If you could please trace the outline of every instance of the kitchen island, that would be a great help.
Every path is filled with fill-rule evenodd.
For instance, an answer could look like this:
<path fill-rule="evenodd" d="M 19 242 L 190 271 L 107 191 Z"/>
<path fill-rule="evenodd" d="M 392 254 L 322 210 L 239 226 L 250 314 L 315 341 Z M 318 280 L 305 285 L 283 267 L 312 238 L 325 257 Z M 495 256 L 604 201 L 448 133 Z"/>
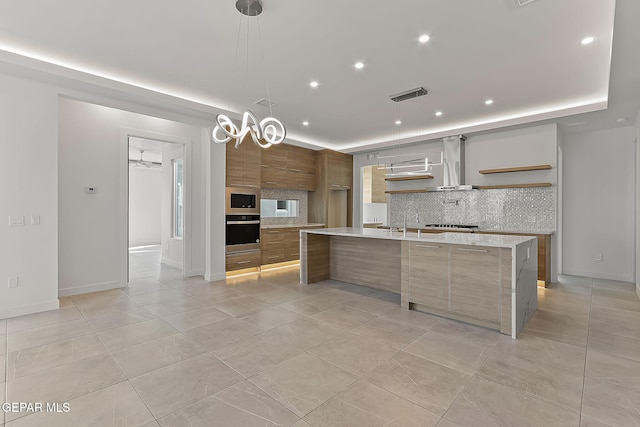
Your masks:
<path fill-rule="evenodd" d="M 400 294 L 401 306 L 407 309 L 415 309 L 495 329 L 515 338 L 537 309 L 537 245 L 535 237 L 462 233 L 423 234 L 364 228 L 330 228 L 301 231 L 300 249 L 301 259 L 301 283 L 306 284 L 332 279 Z"/>

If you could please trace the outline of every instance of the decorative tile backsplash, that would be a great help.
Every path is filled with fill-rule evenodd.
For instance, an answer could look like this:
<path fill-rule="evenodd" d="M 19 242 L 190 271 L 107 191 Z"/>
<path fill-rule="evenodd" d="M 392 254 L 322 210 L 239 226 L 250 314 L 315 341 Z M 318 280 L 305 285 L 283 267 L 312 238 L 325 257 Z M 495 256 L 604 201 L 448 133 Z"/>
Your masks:
<path fill-rule="evenodd" d="M 281 189 L 261 189 L 261 199 L 288 200 L 299 200 L 298 213 L 299 213 L 297 217 L 291 217 L 287 218 L 283 217 L 277 217 L 261 218 L 261 225 L 286 225 L 304 224 L 308 223 L 308 192 L 306 191 Z"/>
<path fill-rule="evenodd" d="M 412 227 L 433 223 L 477 225 L 484 230 L 497 230 L 504 231 L 540 233 L 554 232 L 556 228 L 556 187 L 544 187 L 540 188 L 521 188 L 466 191 L 450 191 L 419 193 L 390 194 L 390 226 L 402 227 L 404 211 L 407 204 L 413 202 L 418 206 L 420 223 L 416 224 L 415 209 L 409 208 L 407 215 L 407 225 Z"/>

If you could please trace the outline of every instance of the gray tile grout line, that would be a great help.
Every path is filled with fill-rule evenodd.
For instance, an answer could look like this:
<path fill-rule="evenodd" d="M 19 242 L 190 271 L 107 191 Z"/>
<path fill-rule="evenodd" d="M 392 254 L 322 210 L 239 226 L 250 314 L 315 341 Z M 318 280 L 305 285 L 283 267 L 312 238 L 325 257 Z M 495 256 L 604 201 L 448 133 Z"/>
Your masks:
<path fill-rule="evenodd" d="M 139 393 L 137 389 L 134 387 L 125 371 L 114 357 L 110 349 L 104 342 L 97 331 L 91 325 L 80 308 L 76 306 L 75 302 L 71 300 L 74 305 L 81 312 L 82 316 L 85 320 L 94 333 L 101 343 L 107 352 L 109 356 L 120 370 L 124 376 L 125 380 L 121 382 L 105 387 L 99 390 L 95 390 L 94 392 L 102 390 L 108 388 L 126 381 L 129 385 L 134 391 L 140 400 L 145 406 L 152 418 L 156 421 L 158 420 L 147 404 L 142 398 Z M 122 294 L 126 295 L 124 292 L 120 291 Z M 89 393 L 82 396 L 85 396 L 92 393 Z"/>
<path fill-rule="evenodd" d="M 83 316 L 81 317 L 85 319 L 86 322 L 86 318 L 83 312 L 78 309 L 77 305 L 71 299 L 71 301 L 81 314 Z M 382 314 L 375 314 L 375 317 L 369 321 L 364 323 L 365 324 L 370 322 L 376 319 L 377 318 L 382 316 Z M 211 351 L 204 349 L 206 353 L 208 353 L 213 357 L 214 357 L 219 360 L 216 356 L 211 353 Z M 161 315 L 153 314 L 156 315 L 156 316 L 165 322 L 167 321 Z M 467 383 L 465 386 L 465 387 L 454 401 L 455 404 L 455 400 L 457 400 L 460 395 L 467 387 L 469 383 Z M 185 335 L 188 339 L 189 337 L 181 331 L 177 330 L 175 331 L 179 334 Z M 240 381 L 247 380 L 249 380 L 249 378 L 245 378 L 243 375 L 238 372 L 238 374 L 244 379 Z M 110 356 L 112 356 L 111 351 L 105 346 L 106 349 Z M 583 394 L 584 392 L 584 379 L 586 376 L 587 375 L 583 375 Z M 592 302 L 590 298 L 590 309 L 589 313 L 591 313 Z M 403 351 L 401 350 L 405 348 L 410 344 L 408 344 L 406 345 L 397 351 Z M 592 285 L 591 283 L 592 290 L 593 292 L 593 279 L 591 279 Z M 8 333 L 6 333 L 6 339 L 8 342 Z M 586 372 L 586 359 L 585 361 L 585 374 Z M 98 391 L 100 390 L 96 390 L 88 394 L 90 394 Z M 131 298 L 131 297 L 123 292 L 124 295 L 127 295 L 127 297 Z M 98 334 L 97 333 L 93 328 L 91 328 L 94 332 L 94 333 Z M 237 371 L 229 366 L 229 368 L 237 372 Z M 5 331 L 8 327 L 7 324 L 6 326 L 5 324 Z M 477 371 L 476 374 L 473 375 L 472 378 L 476 376 L 477 375 Z M 232 316 L 230 317 L 236 318 L 238 318 L 234 316 Z M 307 353 L 306 349 L 303 353 Z M 175 314 L 177 313 L 171 313 L 171 315 Z M 431 329 L 434 325 L 435 327 L 435 324 L 430 328 L 428 329 Z M 496 348 L 494 348 L 494 353 L 496 350 Z M 486 364 L 486 359 L 484 363 L 483 361 L 483 366 L 485 362 Z M 6 378 L 6 371 L 5 373 L 5 380 Z M 542 398 L 541 398 L 541 400 L 547 400 Z M 534 396 L 539 398 L 541 397 L 538 396 Z M 148 411 L 153 415 L 150 410 Z M 591 298 L 592 296 L 592 292 L 590 296 Z M 267 331 L 265 331 L 260 332 L 263 333 Z M 351 387 L 352 384 L 347 387 Z M 563 407 L 565 406 L 561 405 L 559 406 Z M 267 303 L 268 304 L 274 306 L 274 305 Z M 224 363 L 227 366 L 223 361 L 220 362 Z M 59 322 L 62 323 L 66 323 L 64 322 Z M 77 398 L 80 397 L 82 396 L 78 396 Z M 229 387 L 233 386 L 233 385 L 229 386 Z M 332 395 L 332 397 L 330 399 L 334 397 Z M 138 304 L 140 303 L 135 302 Z M 402 398 L 405 400 L 407 399 Z M 127 381 L 129 381 L 128 378 Z M 233 384 L 235 385 L 236 384 L 238 383 Z M 449 409 L 451 407 L 450 405 Z M 444 418 L 444 416 L 441 417 Z M 185 310 L 188 311 L 190 310 Z M 373 314 L 375 313 L 370 313 Z M 155 340 L 150 340 L 153 341 Z M 118 365 L 120 368 L 119 364 Z M 360 379 L 359 377 L 358 380 Z M 135 386 L 134 389 L 135 391 Z M 146 402 L 145 405 L 146 407 Z M 189 406 L 191 405 L 186 405 Z M 448 408 L 447 411 L 448 413 Z M 446 416 L 446 411 L 445 414 Z M 170 324 L 169 326 L 171 326 Z M 345 332 L 347 332 L 346 330 Z M 329 341 L 328 339 L 327 341 Z M 142 344 L 144 344 L 143 342 Z M 489 357 L 491 357 L 490 355 Z M 5 363 L 7 363 L 6 361 Z M 328 363 L 330 363 L 329 361 Z M 120 369 L 122 369 L 121 367 Z M 342 369 L 341 367 L 340 369 Z M 399 395 L 398 397 L 400 397 Z M 420 406 L 419 404 L 418 406 Z M 570 407 L 569 409 L 571 409 Z M 101 341 L 102 343 L 102 340 Z M 104 343 L 103 344 L 104 346 Z M 6 360 L 6 357 L 5 358 Z M 117 362 L 116 363 L 117 365 Z M 125 375 L 126 377 L 126 374 Z M 136 391 L 137 393 L 137 390 Z M 143 402 L 144 404 L 144 401 Z M 453 403 L 452 404 L 453 406 Z M 581 417 L 581 414 L 580 415 Z M 155 419 L 155 416 L 154 417 Z M 156 419 L 157 421 L 157 418 Z"/>
<path fill-rule="evenodd" d="M 586 383 L 587 361 L 589 338 L 591 313 L 593 308 L 593 298 L 594 282 L 592 277 L 591 280 L 591 292 L 589 296 L 589 313 L 587 321 L 587 335 L 585 347 L 585 355 L 583 373 L 582 379 L 581 402 L 580 401 L 579 425 L 582 425 L 583 414 L 584 400 L 585 387 Z"/>

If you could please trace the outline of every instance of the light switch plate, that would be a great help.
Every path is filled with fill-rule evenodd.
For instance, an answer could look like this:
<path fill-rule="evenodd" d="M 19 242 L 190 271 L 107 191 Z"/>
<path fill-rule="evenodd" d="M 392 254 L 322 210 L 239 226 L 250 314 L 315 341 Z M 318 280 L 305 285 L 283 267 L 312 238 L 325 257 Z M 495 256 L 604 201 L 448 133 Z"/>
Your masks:
<path fill-rule="evenodd" d="M 17 277 L 9 277 L 8 280 L 8 287 L 11 288 L 17 288 L 19 285 L 19 278 Z"/>
<path fill-rule="evenodd" d="M 23 226 L 25 225 L 25 220 L 24 216 L 11 217 L 10 215 L 9 220 L 9 225 L 10 227 Z"/>
<path fill-rule="evenodd" d="M 38 215 L 31 215 L 31 225 L 40 225 L 40 216 Z"/>

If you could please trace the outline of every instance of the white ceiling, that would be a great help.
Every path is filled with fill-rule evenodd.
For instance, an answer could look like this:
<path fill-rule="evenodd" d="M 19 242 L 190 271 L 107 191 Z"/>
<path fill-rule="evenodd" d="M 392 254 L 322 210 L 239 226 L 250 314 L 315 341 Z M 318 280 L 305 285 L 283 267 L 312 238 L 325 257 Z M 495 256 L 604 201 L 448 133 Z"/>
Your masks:
<path fill-rule="evenodd" d="M 632 124 L 640 107 L 640 59 L 636 52 L 640 36 L 640 0 L 538 0 L 518 8 L 512 0 L 399 0 L 395 1 L 343 0 L 306 1 L 262 0 L 264 11 L 258 18 L 246 18 L 235 9 L 235 0 L 140 0 L 129 2 L 67 0 L 60 2 L 26 0 L 18 2 L 4 2 L 0 22 L 0 50 L 33 58 L 190 100 L 190 108 L 212 107 L 231 111 L 236 117 L 249 107 L 261 118 L 269 115 L 269 110 L 251 103 L 268 95 L 267 86 L 276 105 L 272 113 L 286 124 L 290 142 L 351 152 L 462 133 L 470 134 L 496 128 L 550 120 L 559 122 L 566 132 L 616 126 L 615 118 L 626 117 Z M 397 104 L 389 100 L 389 96 L 422 85 L 430 94 Z M 596 40 L 586 47 L 579 42 L 588 35 Z M 424 45 L 416 40 L 423 33 L 432 38 Z M 357 60 L 366 64 L 361 71 L 352 67 Z M 311 80 L 318 80 L 319 88 L 308 87 Z M 490 107 L 483 103 L 489 97 L 496 101 Z M 444 114 L 439 118 L 433 114 L 440 109 Z M 258 23 L 263 45 L 261 53 Z M 586 121 L 586 125 L 565 126 Z"/>

